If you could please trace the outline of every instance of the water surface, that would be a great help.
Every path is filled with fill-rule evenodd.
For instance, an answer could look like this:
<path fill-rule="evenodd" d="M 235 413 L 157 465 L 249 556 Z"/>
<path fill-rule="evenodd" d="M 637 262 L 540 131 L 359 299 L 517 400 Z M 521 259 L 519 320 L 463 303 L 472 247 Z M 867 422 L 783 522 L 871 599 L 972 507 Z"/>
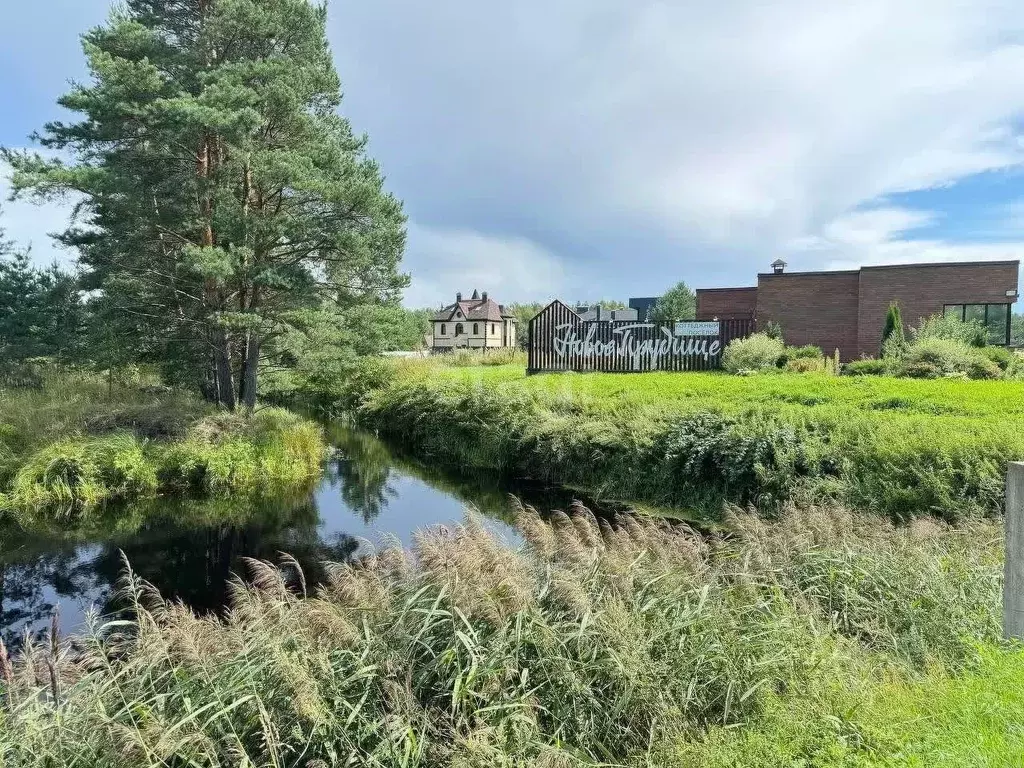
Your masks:
<path fill-rule="evenodd" d="M 475 506 L 493 532 L 514 544 L 519 540 L 511 524 L 511 493 L 542 510 L 566 508 L 577 495 L 562 489 L 539 488 L 497 479 L 495 475 L 454 476 L 399 457 L 386 444 L 366 433 L 335 426 L 330 430 L 336 452 L 317 487 L 288 499 L 192 501 L 165 499 L 152 502 L 143 510 L 110 510 L 110 522 L 94 533 L 74 538 L 6 532 L 0 542 L 0 631 L 9 642 L 28 630 L 35 632 L 47 625 L 56 605 L 64 632 L 81 630 L 88 609 L 110 614 L 117 610 L 116 588 L 127 561 L 134 572 L 157 587 L 165 597 L 179 599 L 199 610 L 216 611 L 226 605 L 228 578 L 246 572 L 243 557 L 277 561 L 283 551 L 297 558 L 311 584 L 321 579 L 323 562 L 344 560 L 395 541 L 410 545 L 414 531 L 432 525 L 456 523 L 463 520 L 467 506 Z"/>

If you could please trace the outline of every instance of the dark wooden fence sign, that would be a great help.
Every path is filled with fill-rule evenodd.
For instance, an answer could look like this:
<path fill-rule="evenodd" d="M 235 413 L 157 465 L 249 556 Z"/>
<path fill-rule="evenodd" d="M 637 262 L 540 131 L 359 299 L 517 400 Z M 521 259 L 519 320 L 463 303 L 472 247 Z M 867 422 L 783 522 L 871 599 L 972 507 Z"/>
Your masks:
<path fill-rule="evenodd" d="M 629 320 L 605 321 L 584 321 L 569 307 L 556 299 L 530 320 L 528 331 L 528 373 L 563 371 L 591 372 L 698 371 L 720 368 L 722 349 L 733 339 L 746 337 L 754 331 L 754 321 L 749 319 L 683 323 L 677 323 L 672 327 Z"/>

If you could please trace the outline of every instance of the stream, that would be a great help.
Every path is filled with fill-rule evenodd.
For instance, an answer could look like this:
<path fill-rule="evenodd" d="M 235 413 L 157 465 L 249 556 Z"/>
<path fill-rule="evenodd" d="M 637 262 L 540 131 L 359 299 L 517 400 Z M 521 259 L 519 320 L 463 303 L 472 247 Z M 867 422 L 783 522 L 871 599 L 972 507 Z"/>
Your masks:
<path fill-rule="evenodd" d="M 128 561 L 133 572 L 156 587 L 165 598 L 180 600 L 199 611 L 218 611 L 228 603 L 228 579 L 247 574 L 244 557 L 278 562 L 283 551 L 297 558 L 310 585 L 322 579 L 324 562 L 340 562 L 397 541 L 408 547 L 416 529 L 462 521 L 468 505 L 477 509 L 493 533 L 514 545 L 520 539 L 512 525 L 511 493 L 540 510 L 565 509 L 579 494 L 563 489 L 502 481 L 492 475 L 456 476 L 398 456 L 394 450 L 373 435 L 334 424 L 328 429 L 335 452 L 316 487 L 293 498 L 257 501 L 158 499 L 148 504 L 141 524 L 127 524 L 115 513 L 106 515 L 111 521 L 94 532 L 74 536 L 7 533 L 0 542 L 0 632 L 7 642 L 16 642 L 25 632 L 40 633 L 47 627 L 56 608 L 63 634 L 83 630 L 89 610 L 109 617 L 120 609 L 118 586 Z"/>

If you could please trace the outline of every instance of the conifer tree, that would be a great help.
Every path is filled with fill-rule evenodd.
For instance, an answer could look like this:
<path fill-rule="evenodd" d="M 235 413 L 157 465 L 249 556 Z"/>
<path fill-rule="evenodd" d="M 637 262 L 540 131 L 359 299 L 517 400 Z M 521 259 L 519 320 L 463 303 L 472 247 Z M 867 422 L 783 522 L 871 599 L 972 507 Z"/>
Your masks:
<path fill-rule="evenodd" d="M 895 301 L 890 304 L 887 314 L 882 336 L 881 350 L 884 357 L 905 346 L 905 334 L 900 307 Z"/>
<path fill-rule="evenodd" d="M 102 293 L 110 321 L 171 377 L 191 381 L 228 408 L 255 405 L 260 361 L 275 357 L 275 340 L 295 329 L 295 318 L 316 307 L 344 308 L 361 302 L 394 302 L 408 280 L 397 271 L 406 235 L 401 203 L 385 191 L 379 167 L 365 154 L 366 143 L 339 114 L 340 86 L 326 39 L 326 7 L 303 0 L 129 0 L 105 24 L 82 37 L 92 82 L 76 85 L 58 103 L 83 117 L 78 123 L 50 122 L 38 137 L 42 145 L 72 158 L 71 162 L 5 150 L 16 192 L 46 198 L 71 192 L 81 195 L 80 222 L 61 237 L 78 248 L 86 286 Z"/>

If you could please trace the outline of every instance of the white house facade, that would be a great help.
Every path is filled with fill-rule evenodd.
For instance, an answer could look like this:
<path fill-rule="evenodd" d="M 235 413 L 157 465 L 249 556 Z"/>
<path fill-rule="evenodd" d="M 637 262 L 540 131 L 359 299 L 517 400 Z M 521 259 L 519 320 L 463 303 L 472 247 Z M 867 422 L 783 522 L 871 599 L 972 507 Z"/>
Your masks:
<path fill-rule="evenodd" d="M 470 300 L 464 300 L 461 293 L 457 293 L 455 303 L 444 308 L 435 314 L 432 320 L 432 350 L 442 352 L 458 348 L 494 349 L 514 347 L 516 343 L 516 321 L 514 316 L 502 305 L 489 298 L 486 291 L 480 294 L 475 290 Z"/>

